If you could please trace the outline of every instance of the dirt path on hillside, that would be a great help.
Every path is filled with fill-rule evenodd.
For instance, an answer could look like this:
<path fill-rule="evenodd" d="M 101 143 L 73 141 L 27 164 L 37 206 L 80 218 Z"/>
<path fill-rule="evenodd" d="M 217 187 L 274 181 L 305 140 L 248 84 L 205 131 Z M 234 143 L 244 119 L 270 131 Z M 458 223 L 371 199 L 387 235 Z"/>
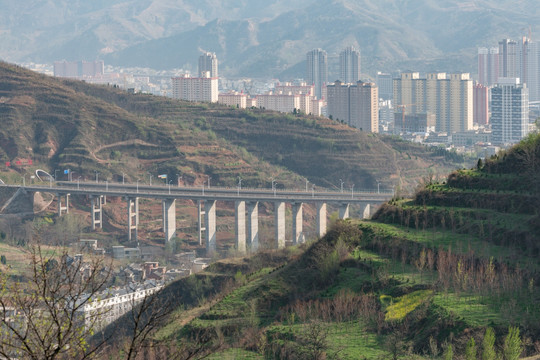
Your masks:
<path fill-rule="evenodd" d="M 90 154 L 93 159 L 97 162 L 101 164 L 105 164 L 110 163 L 110 160 L 106 160 L 98 158 L 96 154 L 102 150 L 109 148 L 113 148 L 118 146 L 131 145 L 140 145 L 149 147 L 158 148 L 159 145 L 149 143 L 141 140 L 136 139 L 134 140 L 130 140 L 113 143 L 114 144 L 103 145 L 93 150 L 90 150 Z M 176 157 L 167 157 L 169 158 L 149 159 L 138 159 L 139 162 L 144 164 L 148 163 L 168 161 L 176 159 Z"/>
<path fill-rule="evenodd" d="M 221 301 L 217 299 L 214 299 L 208 302 L 203 305 L 186 311 L 183 311 L 179 314 L 175 316 L 171 322 L 173 322 L 180 327 L 187 325 L 188 323 L 201 316 L 206 312 L 210 310 L 211 307 Z"/>
<path fill-rule="evenodd" d="M 133 140 L 130 140 L 118 142 L 106 145 L 99 146 L 99 147 L 95 149 L 90 151 L 90 155 L 99 163 L 108 163 L 109 161 L 98 158 L 96 154 L 102 150 L 119 146 L 130 145 L 140 145 L 150 147 L 155 147 L 153 148 L 159 147 L 159 145 L 148 143 L 144 141 L 137 139 Z"/>
<path fill-rule="evenodd" d="M 51 194 L 43 194 L 37 191 L 34 195 L 34 213 L 40 213 L 44 211 L 51 205 L 54 200 L 54 196 Z"/>

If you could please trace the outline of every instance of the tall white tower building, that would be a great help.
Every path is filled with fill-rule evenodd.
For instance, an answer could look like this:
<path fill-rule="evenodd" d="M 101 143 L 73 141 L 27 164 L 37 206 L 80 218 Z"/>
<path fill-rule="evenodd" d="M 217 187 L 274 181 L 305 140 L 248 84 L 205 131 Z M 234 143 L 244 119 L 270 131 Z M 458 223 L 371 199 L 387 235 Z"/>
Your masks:
<path fill-rule="evenodd" d="M 485 86 L 492 86 L 496 84 L 499 76 L 499 48 L 488 48 L 482 47 L 478 49 L 478 82 Z"/>
<path fill-rule="evenodd" d="M 499 77 L 508 78 L 520 78 L 519 53 L 519 47 L 517 42 L 509 39 L 504 39 L 499 42 Z"/>
<path fill-rule="evenodd" d="M 528 134 L 528 118 L 529 114 L 528 89 L 526 85 L 519 83 L 519 79 L 515 78 L 499 78 L 499 82 L 492 90 L 491 110 L 492 142 L 495 144 L 509 144 L 518 142 Z"/>
<path fill-rule="evenodd" d="M 326 93 L 325 88 L 328 81 L 328 67 L 327 54 L 324 50 L 320 49 L 315 49 L 307 53 L 307 74 L 306 78 L 309 85 L 315 85 L 315 95 L 319 99 L 324 98 Z"/>
<path fill-rule="evenodd" d="M 529 101 L 540 101 L 540 47 L 538 42 L 535 42 L 525 36 L 522 41 L 520 61 L 520 79 L 522 83 L 526 84 L 529 92 Z"/>
<path fill-rule="evenodd" d="M 348 47 L 340 53 L 340 80 L 346 83 L 355 83 L 360 80 L 361 62 L 360 52 L 351 46 L 352 47 Z"/>
<path fill-rule="evenodd" d="M 214 78 L 218 78 L 218 61 L 217 57 L 215 53 L 206 52 L 199 57 L 199 65 L 198 63 L 199 77 L 201 78 L 205 77 L 207 72 L 211 72 L 209 77 Z"/>

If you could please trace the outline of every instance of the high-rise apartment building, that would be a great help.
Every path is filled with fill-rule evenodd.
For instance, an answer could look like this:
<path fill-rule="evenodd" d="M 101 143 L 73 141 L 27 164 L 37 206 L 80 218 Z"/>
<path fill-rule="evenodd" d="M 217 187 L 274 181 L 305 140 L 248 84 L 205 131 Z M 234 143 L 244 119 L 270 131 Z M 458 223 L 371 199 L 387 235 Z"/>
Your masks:
<path fill-rule="evenodd" d="M 499 78 L 499 82 L 492 90 L 491 114 L 492 142 L 497 145 L 510 144 L 518 142 L 527 135 L 529 126 L 528 121 L 529 112 L 528 89 L 526 85 L 519 83 L 519 79 L 515 78 Z"/>
<path fill-rule="evenodd" d="M 337 120 L 341 120 L 345 122 L 350 126 L 369 132 L 379 132 L 378 87 L 373 83 L 368 83 L 359 81 L 354 84 L 345 84 L 338 81 L 333 84 L 327 86 L 327 91 L 328 115 Z"/>
<path fill-rule="evenodd" d="M 350 93 L 350 125 L 361 130 L 371 132 L 378 133 L 379 129 L 379 111 L 378 107 L 379 101 L 378 89 L 375 83 L 371 83 L 358 81 L 356 84 L 349 87 Z"/>
<path fill-rule="evenodd" d="M 282 112 L 287 112 L 300 111 L 306 114 L 312 113 L 311 109 L 312 101 L 312 96 L 308 94 L 303 94 L 283 93 L 279 92 L 279 93 L 270 92 L 262 95 L 257 95 L 257 106 L 268 110 L 272 110 Z"/>
<path fill-rule="evenodd" d="M 63 60 L 65 61 L 58 61 L 54 62 L 54 76 L 61 77 L 89 77 L 104 76 L 104 62 L 100 60 L 96 61 L 76 61 L 70 62 Z"/>
<path fill-rule="evenodd" d="M 360 80 L 361 65 L 361 61 L 360 52 L 351 46 L 352 47 L 348 47 L 341 52 L 339 57 L 340 61 L 340 80 L 345 83 L 351 83 L 353 84 Z"/>
<path fill-rule="evenodd" d="M 210 72 L 210 78 L 219 78 L 218 71 L 218 60 L 215 53 L 206 52 L 199 57 L 199 62 L 198 67 L 199 73 L 199 77 L 202 78 L 205 76 L 206 72 Z"/>
<path fill-rule="evenodd" d="M 535 42 L 525 36 L 521 41 L 520 66 L 520 74 L 521 82 L 527 85 L 529 93 L 529 101 L 536 101 L 540 100 L 540 47 L 538 42 Z"/>
<path fill-rule="evenodd" d="M 376 83 L 379 90 L 379 97 L 384 100 L 391 100 L 393 97 L 393 79 L 391 74 L 387 73 L 378 72 L 376 78 Z"/>
<path fill-rule="evenodd" d="M 448 105 L 446 113 L 442 113 L 438 123 L 435 125 L 439 125 L 439 131 L 445 131 L 449 133 L 460 132 L 473 129 L 473 83 L 469 73 L 459 73 L 457 74 L 450 74 L 449 78 L 443 81 L 447 87 Z"/>
<path fill-rule="evenodd" d="M 540 46 L 538 42 L 533 41 L 528 37 L 523 37 L 520 41 L 516 41 L 508 39 L 504 39 L 499 42 L 499 77 L 510 78 L 518 78 L 521 84 L 526 84 L 529 92 L 529 101 L 540 101 Z M 479 68 L 479 78 L 480 76 L 480 66 Z"/>
<path fill-rule="evenodd" d="M 315 97 L 315 86 L 302 82 L 294 82 L 296 83 L 284 82 L 286 83 L 275 83 L 274 90 L 262 95 L 257 95 L 257 106 L 270 110 L 285 112 L 299 111 L 308 114 L 320 116 L 322 113 L 323 102 Z"/>
<path fill-rule="evenodd" d="M 394 103 L 395 112 L 401 114 L 420 114 L 425 113 L 436 114 L 436 130 L 450 133 L 469 130 L 473 127 L 473 96 L 472 81 L 468 73 L 451 74 L 441 73 L 429 73 L 425 79 L 420 78 L 417 72 L 402 73 L 400 78 L 394 79 Z"/>
<path fill-rule="evenodd" d="M 478 82 L 485 86 L 491 86 L 497 83 L 497 80 L 499 76 L 499 48 L 488 48 L 482 47 L 478 49 Z"/>
<path fill-rule="evenodd" d="M 519 47 L 517 42 L 509 39 L 504 39 L 499 42 L 499 77 L 512 78 L 520 78 L 520 62 L 519 58 L 520 52 Z"/>
<path fill-rule="evenodd" d="M 172 78 L 173 97 L 179 99 L 190 101 L 203 102 L 218 102 L 218 78 L 210 77 L 208 71 L 205 77 L 194 78 L 187 75 Z"/>
<path fill-rule="evenodd" d="M 327 87 L 327 108 L 328 116 L 337 121 L 342 121 L 350 125 L 350 94 L 349 85 L 345 84 L 340 81 L 337 81 L 333 84 L 329 84 Z"/>
<path fill-rule="evenodd" d="M 325 88 L 328 81 L 328 67 L 327 54 L 324 50 L 320 49 L 315 49 L 307 53 L 307 74 L 306 78 L 308 83 L 314 85 L 315 89 L 315 96 L 319 99 L 323 99 L 325 92 Z"/>
<path fill-rule="evenodd" d="M 413 114 L 425 112 L 426 92 L 425 88 L 426 86 L 426 79 L 421 79 L 418 72 L 409 72 L 405 73 L 402 73 L 399 78 L 395 78 L 393 81 L 393 93 L 394 109 L 396 113 Z"/>
<path fill-rule="evenodd" d="M 480 125 L 487 125 L 489 120 L 489 88 L 481 84 L 475 84 L 473 90 L 473 123 Z"/>

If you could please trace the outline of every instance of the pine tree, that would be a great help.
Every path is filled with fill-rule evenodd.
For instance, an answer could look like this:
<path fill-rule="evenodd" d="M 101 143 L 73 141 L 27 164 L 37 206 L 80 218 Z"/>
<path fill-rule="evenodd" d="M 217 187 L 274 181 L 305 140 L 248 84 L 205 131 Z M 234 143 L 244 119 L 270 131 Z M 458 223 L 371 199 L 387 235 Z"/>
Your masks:
<path fill-rule="evenodd" d="M 472 336 L 471 338 L 467 344 L 465 352 L 465 360 L 476 360 L 476 354 L 477 352 L 475 340 Z"/>
<path fill-rule="evenodd" d="M 518 360 L 522 351 L 522 343 L 520 338 L 519 329 L 518 327 L 509 327 L 508 334 L 504 341 L 503 352 L 503 360 Z"/>
<path fill-rule="evenodd" d="M 493 330 L 490 326 L 486 330 L 483 340 L 482 347 L 483 352 L 482 353 L 482 360 L 496 360 L 496 354 L 494 346 L 495 342 L 495 335 Z"/>

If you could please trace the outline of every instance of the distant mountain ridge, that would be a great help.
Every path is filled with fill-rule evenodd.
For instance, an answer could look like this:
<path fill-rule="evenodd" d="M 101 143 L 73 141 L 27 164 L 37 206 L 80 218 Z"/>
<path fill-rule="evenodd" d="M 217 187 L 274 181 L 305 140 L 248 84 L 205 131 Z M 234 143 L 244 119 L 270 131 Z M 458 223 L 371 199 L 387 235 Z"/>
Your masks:
<path fill-rule="evenodd" d="M 160 69 L 195 66 L 200 50 L 216 51 L 222 65 L 222 74 L 226 76 L 275 76 L 303 61 L 308 50 L 319 46 L 336 55 L 345 46 L 354 45 L 362 50 L 364 72 L 373 74 L 378 70 L 395 70 L 409 67 L 423 71 L 435 70 L 452 71 L 475 71 L 474 48 L 479 45 L 495 44 L 496 40 L 503 37 L 517 37 L 527 33 L 530 24 L 534 33 L 540 29 L 536 24 L 540 13 L 534 0 L 506 1 L 421 0 L 417 1 L 329 0 L 320 1 L 308 0 L 289 2 L 283 0 L 231 1 L 159 0 L 70 2 L 59 0 L 46 2 L 35 0 L 22 3 L 3 1 L 3 11 L 0 15 L 0 57 L 8 61 L 25 61 L 50 62 L 64 58 L 70 60 L 104 58 L 108 64 L 145 66 Z M 300 70 L 293 74 L 301 77 Z"/>

